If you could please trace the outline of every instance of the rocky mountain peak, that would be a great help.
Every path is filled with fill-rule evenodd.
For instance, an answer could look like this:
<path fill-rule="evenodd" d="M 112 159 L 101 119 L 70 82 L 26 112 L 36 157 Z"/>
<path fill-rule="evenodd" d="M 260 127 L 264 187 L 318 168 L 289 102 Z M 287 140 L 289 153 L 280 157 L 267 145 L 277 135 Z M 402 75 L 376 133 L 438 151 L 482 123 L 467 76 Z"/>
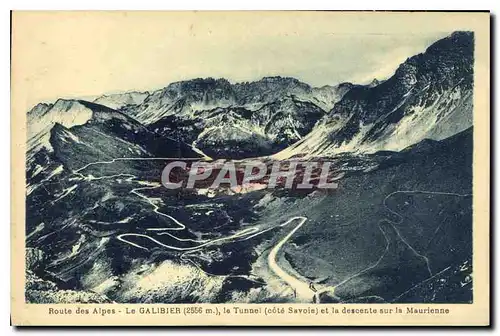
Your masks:
<path fill-rule="evenodd" d="M 319 154 L 324 155 L 325 151 L 332 154 L 349 151 L 400 150 L 405 146 L 427 139 L 442 140 L 472 126 L 473 45 L 474 35 L 468 32 L 457 32 L 432 44 L 425 52 L 409 58 L 400 65 L 393 76 L 377 85 L 354 85 L 319 123 L 317 127 L 294 148 L 288 149 L 283 157 L 300 152 L 305 153 L 321 148 Z"/>
<path fill-rule="evenodd" d="M 175 82 L 168 85 L 164 90 L 165 92 L 174 91 L 180 93 L 180 94 L 197 92 L 199 93 L 219 89 L 219 90 L 223 89 L 230 90 L 232 84 L 227 80 L 223 78 L 215 79 L 211 77 L 206 78 L 197 78 L 189 80 Z"/>
<path fill-rule="evenodd" d="M 367 85 L 370 87 L 374 87 L 380 84 L 380 81 L 375 78 L 370 82 L 371 83 Z"/>
<path fill-rule="evenodd" d="M 464 79 L 471 81 L 472 77 L 474 42 L 474 35 L 470 32 L 456 32 L 438 41 L 427 48 L 425 52 L 409 58 L 398 68 L 394 76 L 396 80 L 400 80 L 405 87 L 409 87 L 414 84 L 420 79 L 427 83 L 430 81 L 447 85 Z"/>

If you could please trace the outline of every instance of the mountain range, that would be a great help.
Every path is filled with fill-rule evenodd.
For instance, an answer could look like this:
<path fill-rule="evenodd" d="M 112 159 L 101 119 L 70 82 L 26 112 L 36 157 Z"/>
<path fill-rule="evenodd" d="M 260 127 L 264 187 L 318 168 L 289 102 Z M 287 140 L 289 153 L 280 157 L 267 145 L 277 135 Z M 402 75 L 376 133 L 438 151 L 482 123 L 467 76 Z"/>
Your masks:
<path fill-rule="evenodd" d="M 367 85 L 355 85 L 350 83 L 314 88 L 296 79 L 287 77 L 266 77 L 258 81 L 233 84 L 224 79 L 202 78 L 173 83 L 162 89 L 151 92 L 132 92 L 103 96 L 95 99 L 93 107 L 105 106 L 133 119 L 161 137 L 168 137 L 204 152 L 208 156 L 214 158 L 242 158 L 263 156 L 275 154 L 280 159 L 296 156 L 322 156 L 345 152 L 374 152 L 378 150 L 399 150 L 427 138 L 440 140 L 466 129 L 472 125 L 473 47 L 473 34 L 466 32 L 457 32 L 432 44 L 425 52 L 409 58 L 397 68 L 393 76 L 381 82 L 375 80 Z M 79 101 L 58 100 L 55 104 L 38 104 L 28 114 L 30 148 L 43 145 L 49 148 L 48 133 L 55 122 L 70 127 L 86 123 L 92 112 Z"/>

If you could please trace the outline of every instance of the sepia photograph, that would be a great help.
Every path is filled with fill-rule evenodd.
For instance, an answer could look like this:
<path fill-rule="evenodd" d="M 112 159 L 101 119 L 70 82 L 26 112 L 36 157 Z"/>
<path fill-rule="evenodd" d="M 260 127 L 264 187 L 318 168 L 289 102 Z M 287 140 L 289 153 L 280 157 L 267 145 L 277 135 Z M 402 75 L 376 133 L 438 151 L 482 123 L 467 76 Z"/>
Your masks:
<path fill-rule="evenodd" d="M 439 324 L 488 325 L 489 289 L 489 12 L 120 12 L 14 11 L 12 17 L 13 159 L 19 164 L 13 173 L 13 286 L 19 324 L 137 324 L 158 316 L 151 324 L 224 325 Z"/>

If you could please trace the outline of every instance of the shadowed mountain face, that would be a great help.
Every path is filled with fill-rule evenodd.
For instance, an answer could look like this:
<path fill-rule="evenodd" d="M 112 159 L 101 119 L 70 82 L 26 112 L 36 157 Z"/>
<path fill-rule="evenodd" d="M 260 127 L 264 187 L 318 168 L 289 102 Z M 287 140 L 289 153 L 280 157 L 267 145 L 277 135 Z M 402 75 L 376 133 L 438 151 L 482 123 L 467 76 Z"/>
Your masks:
<path fill-rule="evenodd" d="M 151 93 L 140 104 L 130 104 L 119 108 L 122 112 L 135 118 L 163 136 L 170 132 L 183 141 L 194 144 L 212 158 L 243 158 L 270 155 L 279 151 L 294 143 L 310 132 L 313 127 L 352 86 L 349 82 L 336 86 L 326 86 L 319 88 L 314 88 L 293 78 L 279 77 L 266 77 L 258 81 L 233 84 L 224 79 L 205 78 L 173 83 L 163 89 Z M 105 104 L 111 97 L 106 96 L 96 100 Z M 113 107 L 117 104 L 112 100 Z"/>
<path fill-rule="evenodd" d="M 431 45 L 424 53 L 411 57 L 389 79 L 365 85 L 344 84 L 314 88 L 293 78 L 267 77 L 255 82 L 232 84 L 224 79 L 197 79 L 174 83 L 151 93 L 134 92 L 98 97 L 94 102 L 58 99 L 54 104 L 38 104 L 28 114 L 27 189 L 26 193 L 27 301 L 32 302 L 135 302 L 146 303 L 227 302 L 411 302 L 472 303 L 472 142 L 473 34 L 460 31 Z M 339 189 L 298 191 L 285 189 L 228 188 L 167 190 L 159 183 L 162 170 L 173 157 L 204 161 L 211 158 L 245 161 L 259 158 L 269 165 L 278 159 L 293 157 L 303 163 L 314 157 L 330 164 L 337 178 Z"/>

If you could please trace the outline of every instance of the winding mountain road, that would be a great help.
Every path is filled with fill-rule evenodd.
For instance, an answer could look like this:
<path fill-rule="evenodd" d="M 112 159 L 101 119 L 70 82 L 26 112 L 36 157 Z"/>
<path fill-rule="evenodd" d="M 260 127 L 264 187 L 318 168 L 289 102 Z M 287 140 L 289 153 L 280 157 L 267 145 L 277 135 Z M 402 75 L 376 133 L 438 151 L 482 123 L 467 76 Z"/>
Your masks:
<path fill-rule="evenodd" d="M 152 185 L 131 189 L 132 193 L 148 202 L 153 208 L 153 212 L 169 219 L 176 225 L 172 227 L 160 228 L 148 228 L 147 231 L 160 231 L 157 235 L 167 235 L 176 240 L 182 242 L 188 241 L 194 244 L 193 246 L 185 247 L 174 246 L 165 244 L 146 234 L 132 233 L 119 234 L 116 238 L 121 241 L 141 249 L 148 250 L 150 249 L 136 242 L 129 241 L 128 237 L 140 237 L 148 240 L 158 246 L 177 251 L 190 252 L 198 250 L 206 246 L 214 244 L 223 241 L 230 241 L 236 239 L 247 240 L 275 228 L 273 227 L 263 230 L 258 226 L 241 230 L 232 235 L 211 240 L 191 239 L 182 239 L 168 232 L 169 231 L 183 231 L 187 226 L 180 222 L 175 218 L 165 213 L 159 211 L 159 206 L 151 199 L 139 191 L 158 188 L 161 185 L 151 184 Z M 307 221 L 307 217 L 297 216 L 289 219 L 284 223 L 278 226 L 284 227 L 294 222 L 299 223 L 271 249 L 267 259 L 270 269 L 282 280 L 294 290 L 296 298 L 310 303 L 316 294 L 316 290 L 312 287 L 310 283 L 305 282 L 289 274 L 278 265 L 278 254 L 283 246 L 302 226 Z M 110 164 L 122 160 L 147 160 L 151 158 L 119 158 L 108 161 L 101 161 L 88 164 L 73 172 L 85 179 L 93 179 L 112 178 L 118 175 L 105 176 L 100 177 L 86 176 L 81 172 L 90 166 L 101 164 Z M 126 175 L 132 180 L 138 177 L 128 174 L 119 174 L 119 175 Z M 168 158 L 152 158 L 164 160 Z"/>
<path fill-rule="evenodd" d="M 275 245 L 270 252 L 267 259 L 270 269 L 279 277 L 291 287 L 294 289 L 297 298 L 303 300 L 312 301 L 312 299 L 315 295 L 315 291 L 311 288 L 309 284 L 291 275 L 284 270 L 278 265 L 277 261 L 277 257 L 280 250 L 283 246 L 307 220 L 307 217 L 298 216 L 290 219 L 280 226 L 285 226 L 297 220 L 299 221 L 296 227 L 292 230 Z"/>
<path fill-rule="evenodd" d="M 328 292 L 333 296 L 336 288 L 367 271 L 376 267 L 387 253 L 390 243 L 382 230 L 387 242 L 386 249 L 377 262 L 348 277 L 335 286 L 320 286 L 316 289 L 312 282 L 304 281 L 292 275 L 278 265 L 280 250 L 304 224 L 309 218 L 301 216 L 292 217 L 282 224 L 265 229 L 256 226 L 238 231 L 231 235 L 210 240 L 180 238 L 167 231 L 183 231 L 187 226 L 180 222 L 174 217 L 160 211 L 155 201 L 139 191 L 158 188 L 160 185 L 153 183 L 143 183 L 147 186 L 131 189 L 132 193 L 148 202 L 152 207 L 154 213 L 167 218 L 173 222 L 176 226 L 161 228 L 148 228 L 147 231 L 160 231 L 156 235 L 167 235 L 179 242 L 191 242 L 193 246 L 182 247 L 165 244 L 146 234 L 130 233 L 118 234 L 117 239 L 138 248 L 148 250 L 150 249 L 126 238 L 133 237 L 139 237 L 148 240 L 158 246 L 173 250 L 185 252 L 192 252 L 207 246 L 226 241 L 239 240 L 247 240 L 264 233 L 277 227 L 291 226 L 296 223 L 295 227 L 288 232 L 270 251 L 267 257 L 267 262 L 271 271 L 285 283 L 293 289 L 296 299 L 301 302 L 314 302 L 319 303 L 319 297 L 321 293 Z M 403 220 L 402 215 L 390 207 L 387 202 L 390 197 L 396 194 L 413 194 L 446 195 L 462 197 L 470 196 L 470 194 L 461 194 L 446 192 L 411 190 L 390 192 L 383 200 L 383 206 L 396 218 L 391 224 L 400 224 Z M 105 176 L 101 177 L 85 176 L 80 172 L 91 165 L 100 164 L 110 164 L 121 159 L 91 163 L 73 172 L 85 179 L 93 180 L 94 179 L 111 178 L 119 175 Z M 421 257 L 426 261 L 430 276 L 433 276 L 426 256 L 419 253 L 402 237 L 398 230 L 394 227 L 400 239 L 417 255 Z M 130 181 L 138 177 L 127 174 L 118 174 L 128 176 Z"/>

